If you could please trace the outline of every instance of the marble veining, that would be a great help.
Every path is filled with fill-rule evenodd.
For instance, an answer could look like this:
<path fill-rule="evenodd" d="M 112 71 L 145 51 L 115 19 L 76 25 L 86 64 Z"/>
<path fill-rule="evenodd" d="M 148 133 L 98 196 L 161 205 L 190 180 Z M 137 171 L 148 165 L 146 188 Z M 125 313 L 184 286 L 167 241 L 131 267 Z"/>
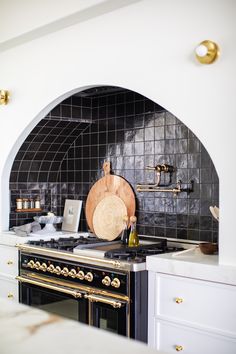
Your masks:
<path fill-rule="evenodd" d="M 36 309 L 4 299 L 0 299 L 0 354 L 40 354 L 44 353 L 57 354 L 63 354 L 67 353 L 74 354 L 82 353 L 91 354 L 122 354 L 125 352 L 132 354 L 163 354 L 163 352 L 152 350 L 142 343 L 136 342 L 127 338 L 109 333 L 99 329 L 90 327 L 71 320 L 64 319 L 41 310 Z"/>

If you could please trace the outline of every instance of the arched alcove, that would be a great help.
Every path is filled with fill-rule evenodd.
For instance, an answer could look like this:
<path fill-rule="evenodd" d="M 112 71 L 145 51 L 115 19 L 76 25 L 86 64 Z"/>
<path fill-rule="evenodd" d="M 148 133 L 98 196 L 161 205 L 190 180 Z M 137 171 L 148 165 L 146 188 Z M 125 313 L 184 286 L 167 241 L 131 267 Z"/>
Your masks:
<path fill-rule="evenodd" d="M 119 87 L 107 86 L 80 89 L 66 94 L 55 101 L 34 120 L 34 127 L 29 128 L 23 143 L 19 148 L 12 166 L 10 177 L 11 208 L 10 217 L 10 226 L 22 224 L 32 219 L 32 213 L 15 213 L 15 199 L 20 196 L 29 198 L 40 195 L 44 211 L 52 210 L 58 214 L 62 214 L 65 198 L 85 200 L 90 187 L 102 174 L 102 164 L 105 159 L 111 160 L 113 172 L 126 178 L 136 191 L 136 184 L 141 182 L 150 183 L 155 182 L 155 174 L 145 169 L 147 165 L 151 166 L 166 163 L 174 166 L 175 170 L 172 176 L 173 185 L 179 179 L 186 185 L 190 180 L 194 180 L 194 191 L 188 195 L 185 191 L 176 197 L 169 193 L 136 193 L 138 224 L 139 233 L 144 235 L 199 240 L 218 241 L 218 226 L 209 212 L 209 205 L 219 204 L 219 183 L 216 171 L 209 155 L 197 137 L 178 118 L 156 103 L 138 93 Z M 83 213 L 79 229 L 86 230 L 87 224 Z"/>

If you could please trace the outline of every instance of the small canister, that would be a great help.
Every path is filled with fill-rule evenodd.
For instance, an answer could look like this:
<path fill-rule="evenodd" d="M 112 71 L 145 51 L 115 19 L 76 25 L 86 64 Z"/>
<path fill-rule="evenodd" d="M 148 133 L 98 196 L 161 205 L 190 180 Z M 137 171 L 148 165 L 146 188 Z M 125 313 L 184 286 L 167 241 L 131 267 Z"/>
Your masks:
<path fill-rule="evenodd" d="M 16 201 L 16 206 L 17 210 L 21 210 L 23 207 L 23 199 L 21 198 L 17 198 Z"/>
<path fill-rule="evenodd" d="M 40 209 L 41 205 L 40 207 L 40 197 L 39 196 L 35 198 L 35 202 L 34 205 L 35 209 Z"/>
<path fill-rule="evenodd" d="M 23 209 L 28 209 L 29 207 L 29 202 L 27 198 L 23 198 Z"/>
<path fill-rule="evenodd" d="M 29 200 L 29 208 L 32 209 L 34 208 L 34 200 L 35 199 L 31 198 Z"/>

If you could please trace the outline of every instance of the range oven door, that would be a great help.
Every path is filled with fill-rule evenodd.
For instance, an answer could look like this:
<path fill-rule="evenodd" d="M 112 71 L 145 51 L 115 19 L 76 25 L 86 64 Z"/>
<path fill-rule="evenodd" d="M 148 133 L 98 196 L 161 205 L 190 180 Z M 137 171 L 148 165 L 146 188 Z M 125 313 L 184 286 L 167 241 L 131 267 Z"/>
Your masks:
<path fill-rule="evenodd" d="M 129 303 L 126 301 L 122 301 L 118 298 L 114 298 L 106 297 L 100 295 L 88 294 L 84 294 L 85 298 L 89 300 L 89 309 L 90 323 L 94 326 L 110 332 L 130 337 L 129 314 Z"/>
<path fill-rule="evenodd" d="M 18 276 L 20 291 L 19 290 L 20 297 L 19 299 L 21 303 L 53 313 L 57 315 L 76 320 L 83 323 L 88 323 L 88 301 L 84 298 L 82 293 L 74 289 L 70 289 L 69 287 L 62 286 L 48 283 L 40 280 L 27 278 L 26 277 Z"/>
<path fill-rule="evenodd" d="M 73 288 L 70 288 L 67 283 L 64 282 L 59 284 L 51 283 L 42 279 L 32 278 L 24 275 L 16 277 L 19 281 L 20 293 L 20 302 L 24 304 L 44 310 L 57 315 L 72 319 L 115 333 L 130 337 L 129 310 L 129 301 L 126 299 L 121 299 L 119 295 L 108 296 L 103 294 L 95 294 L 94 291 L 99 293 L 99 289 L 91 289 L 91 293 L 86 291 Z"/>

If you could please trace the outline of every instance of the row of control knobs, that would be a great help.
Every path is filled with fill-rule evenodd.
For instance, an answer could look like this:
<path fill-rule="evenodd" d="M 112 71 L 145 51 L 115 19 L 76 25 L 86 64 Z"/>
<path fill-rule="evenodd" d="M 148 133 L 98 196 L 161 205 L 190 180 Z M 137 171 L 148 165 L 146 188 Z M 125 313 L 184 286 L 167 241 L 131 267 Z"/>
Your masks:
<path fill-rule="evenodd" d="M 33 262 L 35 261 L 31 260 L 27 263 L 27 267 L 34 269 L 40 270 L 46 272 L 46 271 L 57 275 L 62 275 L 66 277 L 77 278 L 81 280 L 85 280 L 89 282 L 93 282 L 93 274 L 89 271 L 86 275 L 83 270 L 79 270 L 77 273 L 76 269 L 70 269 L 70 270 L 66 267 L 65 266 L 62 270 L 60 266 L 56 266 L 56 267 L 52 264 L 51 263 L 48 267 L 46 263 L 42 263 L 42 265 L 39 261 Z M 109 276 L 105 276 L 102 280 L 102 284 L 108 287 L 111 286 L 118 288 L 120 287 L 120 281 L 117 277 L 112 280 Z"/>

